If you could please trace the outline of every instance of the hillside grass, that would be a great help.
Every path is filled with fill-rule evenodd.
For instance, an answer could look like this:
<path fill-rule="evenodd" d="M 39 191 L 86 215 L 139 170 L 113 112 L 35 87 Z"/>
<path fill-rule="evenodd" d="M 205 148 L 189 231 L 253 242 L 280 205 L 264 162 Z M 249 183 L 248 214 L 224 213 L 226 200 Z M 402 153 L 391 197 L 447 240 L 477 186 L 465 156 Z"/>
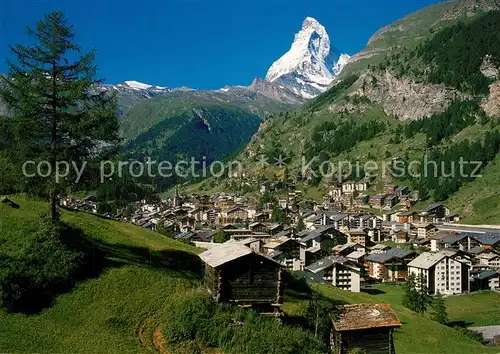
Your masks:
<path fill-rule="evenodd" d="M 31 353 L 35 352 L 54 353 L 140 353 L 152 351 L 152 332 L 161 324 L 155 321 L 156 316 L 168 299 L 181 295 L 188 289 L 199 286 L 201 282 L 198 276 L 188 271 L 182 271 L 175 262 L 187 262 L 201 250 L 131 225 L 103 219 L 84 213 L 63 211 L 62 216 L 63 221 L 82 229 L 98 248 L 105 251 L 111 264 L 98 277 L 78 283 L 71 292 L 59 295 L 51 306 L 34 315 L 0 312 L 0 352 Z M 47 203 L 14 195 L 13 200 L 20 205 L 20 209 L 12 209 L 0 204 L 0 252 L 8 244 L 13 246 L 17 238 L 30 231 L 30 222 L 47 209 Z"/>
<path fill-rule="evenodd" d="M 445 203 L 452 211 L 458 213 L 463 217 L 460 223 L 471 224 L 500 224 L 500 196 L 497 191 L 500 185 L 500 155 L 497 155 L 496 159 L 488 164 L 485 169 L 481 172 L 482 177 L 478 178 L 472 182 L 465 185 L 450 198 Z"/>

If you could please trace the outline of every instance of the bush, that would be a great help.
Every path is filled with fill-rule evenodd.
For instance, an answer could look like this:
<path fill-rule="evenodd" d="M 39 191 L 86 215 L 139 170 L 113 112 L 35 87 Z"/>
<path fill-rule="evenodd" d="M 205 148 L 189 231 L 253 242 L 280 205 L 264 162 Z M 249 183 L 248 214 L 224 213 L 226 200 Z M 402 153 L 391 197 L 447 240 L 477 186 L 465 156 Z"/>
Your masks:
<path fill-rule="evenodd" d="M 61 224 L 53 223 L 46 217 L 42 217 L 38 222 L 38 227 L 36 231 L 26 236 L 16 251 L 10 254 L 1 254 L 0 259 L 0 305 L 8 311 L 23 312 L 36 311 L 57 293 L 72 282 L 72 275 L 76 274 L 84 262 L 84 255 L 69 248 L 61 241 Z"/>
<path fill-rule="evenodd" d="M 245 354 L 290 354 L 295 353 L 308 354 L 325 353 L 325 346 L 310 333 L 298 328 L 293 328 L 282 325 L 278 320 L 260 315 L 252 311 L 248 311 L 225 305 L 216 304 L 208 294 L 198 293 L 176 299 L 168 305 L 165 317 L 164 338 L 171 347 L 175 348 L 175 352 L 180 352 L 187 342 L 199 344 L 204 348 L 220 348 L 224 353 Z"/>

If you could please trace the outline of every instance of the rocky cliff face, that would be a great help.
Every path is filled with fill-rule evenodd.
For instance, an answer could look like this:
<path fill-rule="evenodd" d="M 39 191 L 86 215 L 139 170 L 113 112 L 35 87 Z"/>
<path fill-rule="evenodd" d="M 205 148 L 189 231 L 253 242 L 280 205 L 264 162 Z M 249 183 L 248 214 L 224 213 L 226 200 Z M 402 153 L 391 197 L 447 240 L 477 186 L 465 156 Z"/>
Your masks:
<path fill-rule="evenodd" d="M 490 116 L 500 116 L 500 79 L 489 86 L 490 93 L 486 99 L 482 102 L 482 107 L 486 113 Z"/>
<path fill-rule="evenodd" d="M 361 75 L 357 81 L 353 86 L 356 90 L 351 94 L 355 94 L 366 97 L 382 106 L 387 114 L 394 116 L 401 120 L 418 119 L 442 112 L 457 98 L 465 96 L 456 90 L 443 85 L 425 84 L 419 83 L 407 78 L 397 78 L 389 72 L 380 73 L 374 73 L 367 71 Z"/>
<path fill-rule="evenodd" d="M 482 74 L 486 77 L 490 79 L 496 79 L 500 76 L 500 72 L 498 68 L 497 61 L 497 60 L 490 55 L 486 55 L 481 65 L 480 70 Z"/>

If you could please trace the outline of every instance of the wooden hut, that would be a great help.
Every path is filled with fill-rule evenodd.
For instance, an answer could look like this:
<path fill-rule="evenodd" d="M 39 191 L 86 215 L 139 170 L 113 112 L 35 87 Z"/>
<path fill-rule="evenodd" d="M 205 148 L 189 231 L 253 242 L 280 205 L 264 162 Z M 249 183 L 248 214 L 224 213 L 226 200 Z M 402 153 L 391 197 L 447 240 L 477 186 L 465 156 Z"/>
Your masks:
<path fill-rule="evenodd" d="M 333 320 L 333 326 L 331 334 L 332 353 L 339 354 L 345 354 L 354 348 L 358 348 L 364 352 L 372 354 L 394 354 L 393 333 L 394 328 L 400 327 L 401 323 L 389 304 L 357 304 L 353 305 L 344 305 L 339 317 Z"/>
<path fill-rule="evenodd" d="M 280 307 L 283 291 L 281 278 L 282 274 L 281 265 L 272 259 L 253 251 L 249 248 L 237 242 L 229 242 L 212 248 L 199 255 L 205 265 L 204 278 L 205 284 L 216 300 L 220 302 L 233 303 L 241 306 L 259 308 L 270 308 L 274 311 Z"/>

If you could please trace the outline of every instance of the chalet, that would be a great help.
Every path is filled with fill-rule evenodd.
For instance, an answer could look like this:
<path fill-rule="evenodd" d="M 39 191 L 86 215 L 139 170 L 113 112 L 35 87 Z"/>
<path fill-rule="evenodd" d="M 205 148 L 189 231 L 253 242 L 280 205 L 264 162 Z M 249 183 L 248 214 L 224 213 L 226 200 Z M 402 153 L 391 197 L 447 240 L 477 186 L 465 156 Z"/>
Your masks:
<path fill-rule="evenodd" d="M 221 209 L 210 209 L 203 212 L 202 213 L 202 221 L 204 221 L 211 222 L 211 223 L 215 222 L 219 214 L 220 210 Z"/>
<path fill-rule="evenodd" d="M 414 221 L 416 213 L 412 212 L 401 212 L 396 215 L 396 221 L 399 223 L 405 224 L 406 223 L 410 223 Z"/>
<path fill-rule="evenodd" d="M 206 231 L 202 231 L 196 232 L 191 240 L 192 241 L 209 242 L 213 242 L 213 238 L 216 232 L 217 231 L 211 230 L 204 230 Z"/>
<path fill-rule="evenodd" d="M 476 256 L 479 265 L 483 265 L 487 267 L 492 270 L 499 270 L 500 272 L 500 255 L 497 254 L 492 252 L 485 252 Z"/>
<path fill-rule="evenodd" d="M 366 248 L 370 245 L 370 238 L 367 233 L 363 230 L 351 230 L 347 232 L 347 234 L 350 242 L 353 242 L 358 244 Z"/>
<path fill-rule="evenodd" d="M 307 270 L 321 276 L 324 281 L 344 290 L 354 292 L 360 292 L 360 267 L 355 263 L 342 256 L 330 256 L 314 263 L 305 268 Z"/>
<path fill-rule="evenodd" d="M 381 253 L 390 249 L 391 247 L 387 245 L 381 244 L 377 244 L 370 248 L 370 254 L 379 253 Z"/>
<path fill-rule="evenodd" d="M 257 213 L 253 219 L 256 222 L 268 222 L 270 219 L 270 213 L 266 211 L 262 211 L 262 212 Z"/>
<path fill-rule="evenodd" d="M 400 198 L 404 196 L 408 195 L 409 191 L 408 187 L 404 186 L 398 186 L 395 191 L 396 195 Z"/>
<path fill-rule="evenodd" d="M 471 288 L 474 290 L 500 290 L 500 274 L 496 271 L 489 270 L 485 270 L 474 276 L 472 278 Z"/>
<path fill-rule="evenodd" d="M 365 208 L 366 206 L 369 202 L 369 196 L 367 195 L 357 195 L 353 200 L 353 205 L 354 207 Z"/>
<path fill-rule="evenodd" d="M 234 243 L 226 243 L 203 252 L 199 256 L 205 265 L 204 276 L 204 282 L 210 292 L 217 301 L 246 306 L 267 306 L 278 310 L 282 301 L 283 290 L 282 277 L 282 268 L 279 263 L 263 255 L 254 252 L 246 246 Z"/>
<path fill-rule="evenodd" d="M 438 229 L 432 224 L 430 223 L 417 223 L 419 224 L 414 224 L 417 230 L 417 238 L 420 239 L 428 239 L 435 235 Z"/>
<path fill-rule="evenodd" d="M 280 189 L 284 188 L 284 186 L 282 182 L 276 181 L 265 181 L 267 182 L 263 182 L 260 186 L 260 193 L 263 194 L 267 192 L 275 192 L 279 190 Z"/>
<path fill-rule="evenodd" d="M 446 216 L 451 214 L 451 213 L 450 209 L 445 206 L 444 204 L 440 203 L 433 203 L 427 207 L 425 211 L 429 214 L 433 215 L 437 218 L 443 218 Z"/>
<path fill-rule="evenodd" d="M 386 211 L 382 216 L 382 221 L 390 222 L 391 221 L 397 221 L 396 218 L 398 214 L 397 212 L 393 211 Z"/>
<path fill-rule="evenodd" d="M 356 349 L 369 354 L 393 354 L 395 351 L 393 340 L 393 334 L 394 328 L 400 327 L 401 323 L 398 319 L 395 313 L 389 304 L 356 304 L 354 305 L 344 305 L 338 318 L 333 319 L 333 326 L 331 334 L 331 345 L 334 350 L 331 354 L 345 354 L 350 353 Z"/>
<path fill-rule="evenodd" d="M 282 264 L 286 269 L 295 270 L 302 270 L 305 263 L 301 261 L 300 256 L 301 245 L 298 241 L 282 236 L 283 237 L 269 239 L 271 240 L 262 246 L 265 254 Z"/>
<path fill-rule="evenodd" d="M 363 250 L 355 251 L 351 252 L 345 257 L 351 261 L 355 262 L 360 265 L 364 263 L 364 260 L 366 256 L 366 252 L 363 248 Z"/>
<path fill-rule="evenodd" d="M 371 214 L 357 214 L 353 215 L 348 215 L 349 224 L 348 224 L 350 229 L 357 229 L 376 228 L 380 225 L 380 221 L 375 215 Z"/>
<path fill-rule="evenodd" d="M 335 228 L 336 229 L 340 229 L 341 227 L 345 227 L 349 226 L 349 215 L 344 213 L 336 213 L 329 216 L 329 224 L 332 224 Z"/>
<path fill-rule="evenodd" d="M 392 240 L 397 243 L 407 243 L 409 240 L 409 231 L 403 228 L 404 229 L 399 229 L 393 230 L 392 234 Z"/>
<path fill-rule="evenodd" d="M 328 248 L 328 245 L 332 243 L 339 244 L 344 244 L 347 240 L 347 236 L 341 232 L 335 229 L 333 225 L 325 225 L 319 227 L 313 231 L 305 232 L 300 239 L 300 243 L 307 247 L 305 248 L 318 246 L 323 249 Z"/>
<path fill-rule="evenodd" d="M 392 248 L 386 251 L 378 253 L 372 253 L 364 258 L 368 273 L 372 278 L 384 281 L 395 281 L 408 278 L 408 271 L 407 264 L 416 256 L 414 251 L 401 248 Z"/>
<path fill-rule="evenodd" d="M 448 295 L 461 293 L 470 291 L 469 280 L 471 266 L 465 262 L 459 260 L 456 256 L 451 253 L 442 251 L 437 253 L 424 252 L 408 264 L 408 272 L 417 276 L 421 275 L 426 279 L 429 292 L 433 294 L 439 293 Z"/>
<path fill-rule="evenodd" d="M 430 239 L 420 238 L 422 239 L 417 239 L 413 240 L 413 241 L 412 245 L 415 247 L 424 247 L 430 249 L 431 240 Z"/>
<path fill-rule="evenodd" d="M 360 181 L 356 182 L 352 181 L 347 181 L 349 182 L 344 182 L 342 185 L 342 193 L 351 193 L 351 194 L 355 192 L 365 192 L 368 188 L 368 183 L 365 181 Z"/>
<path fill-rule="evenodd" d="M 385 195 L 372 195 L 369 197 L 368 204 L 371 206 L 377 208 L 382 208 L 384 201 L 386 197 Z"/>
<path fill-rule="evenodd" d="M 458 250 L 463 250 L 467 251 L 476 247 L 482 246 L 480 240 L 477 235 L 472 236 L 469 234 L 463 233 L 459 233 L 448 231 L 438 231 L 435 235 L 431 237 L 431 251 L 438 251 L 445 248 L 452 248 Z"/>
<path fill-rule="evenodd" d="M 333 185 L 329 187 L 329 191 L 328 194 L 329 196 L 334 198 L 341 197 L 342 195 L 342 187 L 343 186 Z"/>
<path fill-rule="evenodd" d="M 283 231 L 283 225 L 279 224 L 272 224 L 268 226 L 267 231 L 269 234 L 274 235 L 275 235 Z"/>
<path fill-rule="evenodd" d="M 500 251 L 500 233 L 486 232 L 486 233 L 474 235 L 468 235 L 470 241 L 474 241 L 478 243 L 481 247 L 495 250 Z"/>
<path fill-rule="evenodd" d="M 457 250 L 461 250 L 463 251 L 468 249 L 468 239 L 466 235 L 457 235 L 451 234 L 444 237 L 439 240 L 440 245 L 439 249 L 448 248 L 452 248 Z"/>
<path fill-rule="evenodd" d="M 254 222 L 249 225 L 249 229 L 253 232 L 267 232 L 268 227 L 267 226 L 267 225 L 261 222 Z"/>
<path fill-rule="evenodd" d="M 384 201 L 384 206 L 388 208 L 393 208 L 399 201 L 399 200 L 398 196 L 394 195 L 389 195 L 388 197 L 387 195 Z"/>
<path fill-rule="evenodd" d="M 332 251 L 333 255 L 344 256 L 346 256 L 351 253 L 357 251 L 364 251 L 366 247 L 358 243 L 352 242 L 348 242 L 344 244 L 340 244 L 334 247 L 333 247 Z"/>
<path fill-rule="evenodd" d="M 303 266 L 306 266 L 311 264 L 323 258 L 328 255 L 328 252 L 324 249 L 319 246 L 313 246 L 309 247 L 301 247 L 300 252 L 300 259 Z"/>
<path fill-rule="evenodd" d="M 284 230 L 279 232 L 280 233 L 275 234 L 274 237 L 282 237 L 284 236 L 289 238 L 293 238 L 294 234 L 294 230 L 292 228 L 288 228 Z"/>
<path fill-rule="evenodd" d="M 220 224 L 233 223 L 237 223 L 246 222 L 248 219 L 248 213 L 246 209 L 242 207 L 237 206 L 222 211 L 218 219 L 218 223 Z"/>

